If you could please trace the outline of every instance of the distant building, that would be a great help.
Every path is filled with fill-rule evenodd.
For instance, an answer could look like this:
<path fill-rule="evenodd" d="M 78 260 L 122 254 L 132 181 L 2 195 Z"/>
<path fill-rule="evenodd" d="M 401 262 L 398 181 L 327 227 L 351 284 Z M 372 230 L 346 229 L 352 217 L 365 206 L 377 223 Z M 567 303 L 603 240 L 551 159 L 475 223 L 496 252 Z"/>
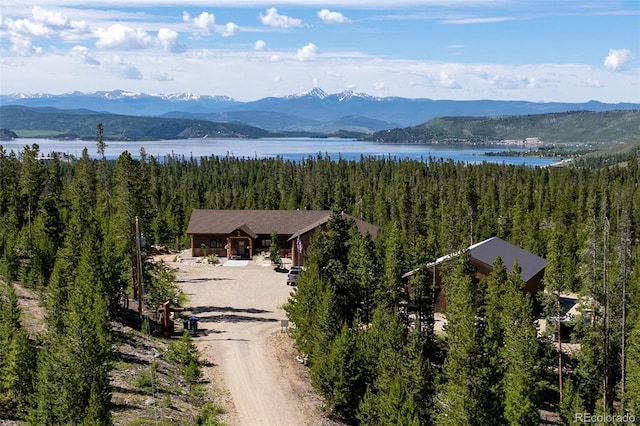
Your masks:
<path fill-rule="evenodd" d="M 278 236 L 281 257 L 291 257 L 294 265 L 302 265 L 306 256 L 305 252 L 313 234 L 327 223 L 331 214 L 329 210 L 198 210 L 192 212 L 187 232 L 190 237 L 192 256 L 203 256 L 212 254 L 230 258 L 250 258 L 255 254 L 269 251 L 271 243 L 271 235 L 274 231 Z M 367 232 L 374 238 L 379 228 L 371 224 L 344 214 L 348 218 L 354 220 L 361 234 Z"/>
<path fill-rule="evenodd" d="M 544 259 L 521 248 L 497 237 L 494 237 L 468 247 L 472 265 L 476 268 L 475 278 L 481 279 L 489 275 L 492 270 L 493 263 L 497 257 L 501 258 L 507 272 L 511 271 L 516 260 L 521 270 L 521 279 L 526 283 L 524 291 L 534 297 L 540 288 L 545 268 L 548 262 Z M 454 253 L 439 258 L 427 265 L 428 269 L 435 273 L 437 297 L 435 308 L 435 312 L 446 312 L 447 306 L 446 293 L 442 285 L 442 265 L 455 257 L 460 253 Z M 411 271 L 403 275 L 403 279 L 409 280 L 416 271 Z"/>

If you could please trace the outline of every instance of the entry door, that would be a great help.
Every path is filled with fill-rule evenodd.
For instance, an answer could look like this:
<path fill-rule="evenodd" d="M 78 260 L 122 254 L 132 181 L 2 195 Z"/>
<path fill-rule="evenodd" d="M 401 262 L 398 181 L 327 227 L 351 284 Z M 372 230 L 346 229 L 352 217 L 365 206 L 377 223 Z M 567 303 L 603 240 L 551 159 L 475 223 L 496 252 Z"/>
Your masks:
<path fill-rule="evenodd" d="M 238 249 L 237 251 L 238 255 L 243 256 L 247 255 L 246 254 L 245 240 L 238 240 Z"/>

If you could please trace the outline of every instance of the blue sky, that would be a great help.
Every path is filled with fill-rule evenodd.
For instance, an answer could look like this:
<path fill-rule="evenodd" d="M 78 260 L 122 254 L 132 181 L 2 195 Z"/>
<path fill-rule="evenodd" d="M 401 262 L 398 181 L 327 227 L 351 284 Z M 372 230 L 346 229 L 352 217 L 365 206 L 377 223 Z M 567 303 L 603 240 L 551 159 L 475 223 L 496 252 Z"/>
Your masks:
<path fill-rule="evenodd" d="M 331 1 L 293 0 L 282 2 L 255 0 L 138 0 L 133 2 L 116 0 L 3 0 L 0 12 L 0 93 L 64 93 L 76 90 L 86 92 L 120 89 L 135 92 L 171 94 L 184 92 L 227 96 L 244 101 L 304 92 L 319 87 L 329 93 L 351 90 L 378 96 L 443 99 L 489 99 L 581 102 L 591 100 L 607 102 L 640 102 L 640 0 L 394 0 L 335 0 Z"/>

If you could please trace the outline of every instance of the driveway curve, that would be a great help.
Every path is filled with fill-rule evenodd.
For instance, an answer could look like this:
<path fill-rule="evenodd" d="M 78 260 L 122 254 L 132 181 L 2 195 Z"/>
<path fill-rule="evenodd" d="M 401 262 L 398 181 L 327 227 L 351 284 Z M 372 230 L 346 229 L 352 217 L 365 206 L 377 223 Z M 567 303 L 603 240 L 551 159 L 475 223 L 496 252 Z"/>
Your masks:
<path fill-rule="evenodd" d="M 293 288 L 286 285 L 286 274 L 275 271 L 267 261 L 233 262 L 212 265 L 197 263 L 195 259 L 186 258 L 180 263 L 168 263 L 176 270 L 178 285 L 188 297 L 187 309 L 199 318 L 198 325 L 201 332 L 194 340 L 203 357 L 212 366 L 205 368 L 204 372 L 217 388 L 218 400 L 226 410 L 225 419 L 228 424 L 252 426 L 259 425 L 313 425 L 334 424 L 321 416 L 321 402 L 310 386 L 305 367 L 296 361 L 291 339 L 282 331 L 281 320 L 286 320 L 286 314 L 282 308 Z M 175 324 L 178 329 L 183 325 Z"/>

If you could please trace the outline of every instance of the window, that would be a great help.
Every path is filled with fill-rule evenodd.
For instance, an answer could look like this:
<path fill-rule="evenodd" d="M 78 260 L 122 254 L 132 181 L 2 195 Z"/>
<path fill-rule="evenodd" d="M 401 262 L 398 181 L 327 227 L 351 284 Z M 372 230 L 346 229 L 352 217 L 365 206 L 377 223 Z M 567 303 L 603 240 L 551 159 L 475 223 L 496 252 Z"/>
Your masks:
<path fill-rule="evenodd" d="M 224 246 L 224 245 L 220 239 L 212 239 L 210 243 L 210 248 L 223 248 Z"/>
<path fill-rule="evenodd" d="M 271 239 L 262 239 L 261 242 L 261 247 L 270 247 L 271 243 Z"/>

